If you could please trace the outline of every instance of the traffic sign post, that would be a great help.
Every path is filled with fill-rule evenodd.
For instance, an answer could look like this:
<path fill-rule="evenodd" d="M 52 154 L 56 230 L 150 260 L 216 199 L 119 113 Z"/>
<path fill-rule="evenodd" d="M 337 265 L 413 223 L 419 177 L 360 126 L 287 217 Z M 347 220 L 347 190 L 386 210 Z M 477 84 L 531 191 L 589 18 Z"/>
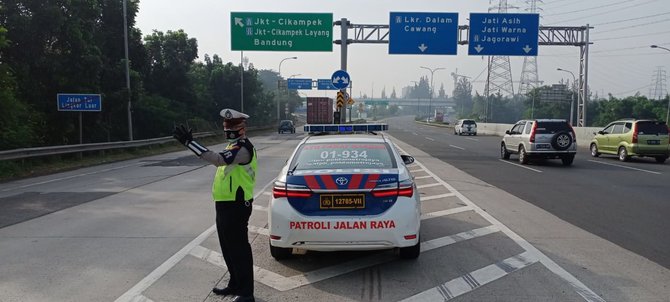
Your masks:
<path fill-rule="evenodd" d="M 336 106 L 339 112 L 344 105 L 345 103 L 345 93 L 341 91 L 340 91 L 337 93 Z"/>
<path fill-rule="evenodd" d="M 539 28 L 539 14 L 484 13 L 470 13 L 470 20 L 468 55 L 489 55 L 512 56 L 537 56 L 538 52 Z"/>
<path fill-rule="evenodd" d="M 348 73 L 346 71 L 342 70 L 337 70 L 339 71 L 334 72 L 332 76 L 331 77 L 331 82 L 333 86 L 337 89 L 344 89 L 348 87 L 350 82 L 350 77 Z"/>
<path fill-rule="evenodd" d="M 312 79 L 300 78 L 289 78 L 287 81 L 287 88 L 289 89 L 296 90 L 300 89 L 301 90 L 311 90 L 312 88 Z"/>
<path fill-rule="evenodd" d="M 57 96 L 57 105 L 58 111 L 72 111 L 79 112 L 79 143 L 83 144 L 83 116 L 82 112 L 100 112 L 102 107 L 101 100 L 102 99 L 100 94 L 71 94 L 59 93 Z"/>
<path fill-rule="evenodd" d="M 428 13 L 406 12 L 390 12 L 389 35 L 389 54 L 418 54 L 441 55 L 456 55 L 458 42 L 458 13 Z"/>
<path fill-rule="evenodd" d="M 334 86 L 333 87 L 332 80 L 330 79 L 318 79 L 317 82 L 317 89 L 320 90 L 337 90 L 339 89 Z"/>
<path fill-rule="evenodd" d="M 277 13 L 255 12 L 231 12 L 231 50 L 236 51 L 317 51 L 332 52 L 333 38 L 333 18 L 331 13 Z"/>
<path fill-rule="evenodd" d="M 70 94 L 58 93 L 57 96 L 57 101 L 58 111 L 92 111 L 97 112 L 101 111 L 101 94 Z"/>

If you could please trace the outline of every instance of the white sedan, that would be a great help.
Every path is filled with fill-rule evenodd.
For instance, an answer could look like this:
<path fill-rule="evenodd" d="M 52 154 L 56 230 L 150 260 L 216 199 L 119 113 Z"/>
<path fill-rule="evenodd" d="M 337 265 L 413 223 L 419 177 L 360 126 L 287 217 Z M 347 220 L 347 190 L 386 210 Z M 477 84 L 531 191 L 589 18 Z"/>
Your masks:
<path fill-rule="evenodd" d="M 420 198 L 411 174 L 406 166 L 415 160 L 412 156 L 400 155 L 389 139 L 380 133 L 341 134 L 356 127 L 348 125 L 335 134 L 308 136 L 299 144 L 281 171 L 273 186 L 273 195 L 269 208 L 270 252 L 275 259 L 283 259 L 291 256 L 293 248 L 306 250 L 323 251 L 398 249 L 400 258 L 417 258 L 420 252 Z M 310 132 L 310 126 L 305 126 L 306 132 Z"/>

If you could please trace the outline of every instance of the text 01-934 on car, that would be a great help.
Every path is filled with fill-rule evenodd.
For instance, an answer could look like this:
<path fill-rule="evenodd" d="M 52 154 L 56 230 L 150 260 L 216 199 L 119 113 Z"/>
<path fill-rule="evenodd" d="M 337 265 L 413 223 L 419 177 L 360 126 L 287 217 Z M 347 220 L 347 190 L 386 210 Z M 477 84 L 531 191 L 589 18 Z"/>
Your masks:
<path fill-rule="evenodd" d="M 628 161 L 632 156 L 645 157 L 654 157 L 658 163 L 664 163 L 670 155 L 669 135 L 668 128 L 665 122 L 653 120 L 646 120 L 627 119 L 615 121 L 609 124 L 602 130 L 594 134 L 595 136 L 590 145 L 590 149 L 592 157 L 596 157 L 602 154 L 607 154 L 618 155 L 619 160 L 624 161 Z"/>
<path fill-rule="evenodd" d="M 414 157 L 400 154 L 389 138 L 378 132 L 387 129 L 387 124 L 357 124 L 353 125 L 304 125 L 305 131 L 310 134 L 300 142 L 276 179 L 268 212 L 271 256 L 279 260 L 291 256 L 293 249 L 320 251 L 336 251 L 397 249 L 401 258 L 418 258 L 420 251 L 420 197 L 412 176 L 406 166 L 414 162 Z"/>
<path fill-rule="evenodd" d="M 558 119 L 538 119 L 536 120 L 522 120 L 516 123 L 511 130 L 507 130 L 500 145 L 500 154 L 502 159 L 509 159 L 511 154 L 518 154 L 520 164 L 526 164 L 533 159 L 552 159 L 561 158 L 563 165 L 569 166 L 573 163 L 576 152 L 576 136 L 572 127 L 567 121 Z"/>

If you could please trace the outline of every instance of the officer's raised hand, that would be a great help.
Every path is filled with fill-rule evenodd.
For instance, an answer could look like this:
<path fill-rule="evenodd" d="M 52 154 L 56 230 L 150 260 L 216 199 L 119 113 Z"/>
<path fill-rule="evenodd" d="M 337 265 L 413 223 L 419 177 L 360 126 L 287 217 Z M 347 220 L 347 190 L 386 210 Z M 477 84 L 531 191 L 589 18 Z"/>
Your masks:
<path fill-rule="evenodd" d="M 173 137 L 185 146 L 189 146 L 187 145 L 192 141 L 193 141 L 192 129 L 188 128 L 182 124 L 180 125 L 175 127 L 173 131 Z"/>

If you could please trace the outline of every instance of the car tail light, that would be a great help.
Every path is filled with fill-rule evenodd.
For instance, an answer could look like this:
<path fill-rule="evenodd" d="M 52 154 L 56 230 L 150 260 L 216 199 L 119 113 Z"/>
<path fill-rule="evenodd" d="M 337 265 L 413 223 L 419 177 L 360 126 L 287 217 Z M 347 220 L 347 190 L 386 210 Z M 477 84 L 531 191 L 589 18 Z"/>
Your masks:
<path fill-rule="evenodd" d="M 308 187 L 301 185 L 297 185 L 287 184 L 281 181 L 275 181 L 274 185 L 272 190 L 274 199 L 275 198 L 287 197 L 292 198 L 307 198 L 311 197 L 312 193 Z"/>
<path fill-rule="evenodd" d="M 534 121 L 533 124 L 530 135 L 530 142 L 534 143 L 535 141 L 535 136 L 537 125 L 537 121 Z"/>
<path fill-rule="evenodd" d="M 407 240 L 412 240 L 417 238 L 417 235 L 415 234 L 411 235 L 406 235 L 403 237 Z"/>
<path fill-rule="evenodd" d="M 638 143 L 638 130 L 637 123 L 634 123 L 633 128 L 632 144 L 633 143 Z"/>
<path fill-rule="evenodd" d="M 394 183 L 379 185 L 374 189 L 373 189 L 371 193 L 375 198 L 394 197 L 398 196 L 413 197 L 413 182 L 410 180 L 406 180 L 398 183 Z"/>

